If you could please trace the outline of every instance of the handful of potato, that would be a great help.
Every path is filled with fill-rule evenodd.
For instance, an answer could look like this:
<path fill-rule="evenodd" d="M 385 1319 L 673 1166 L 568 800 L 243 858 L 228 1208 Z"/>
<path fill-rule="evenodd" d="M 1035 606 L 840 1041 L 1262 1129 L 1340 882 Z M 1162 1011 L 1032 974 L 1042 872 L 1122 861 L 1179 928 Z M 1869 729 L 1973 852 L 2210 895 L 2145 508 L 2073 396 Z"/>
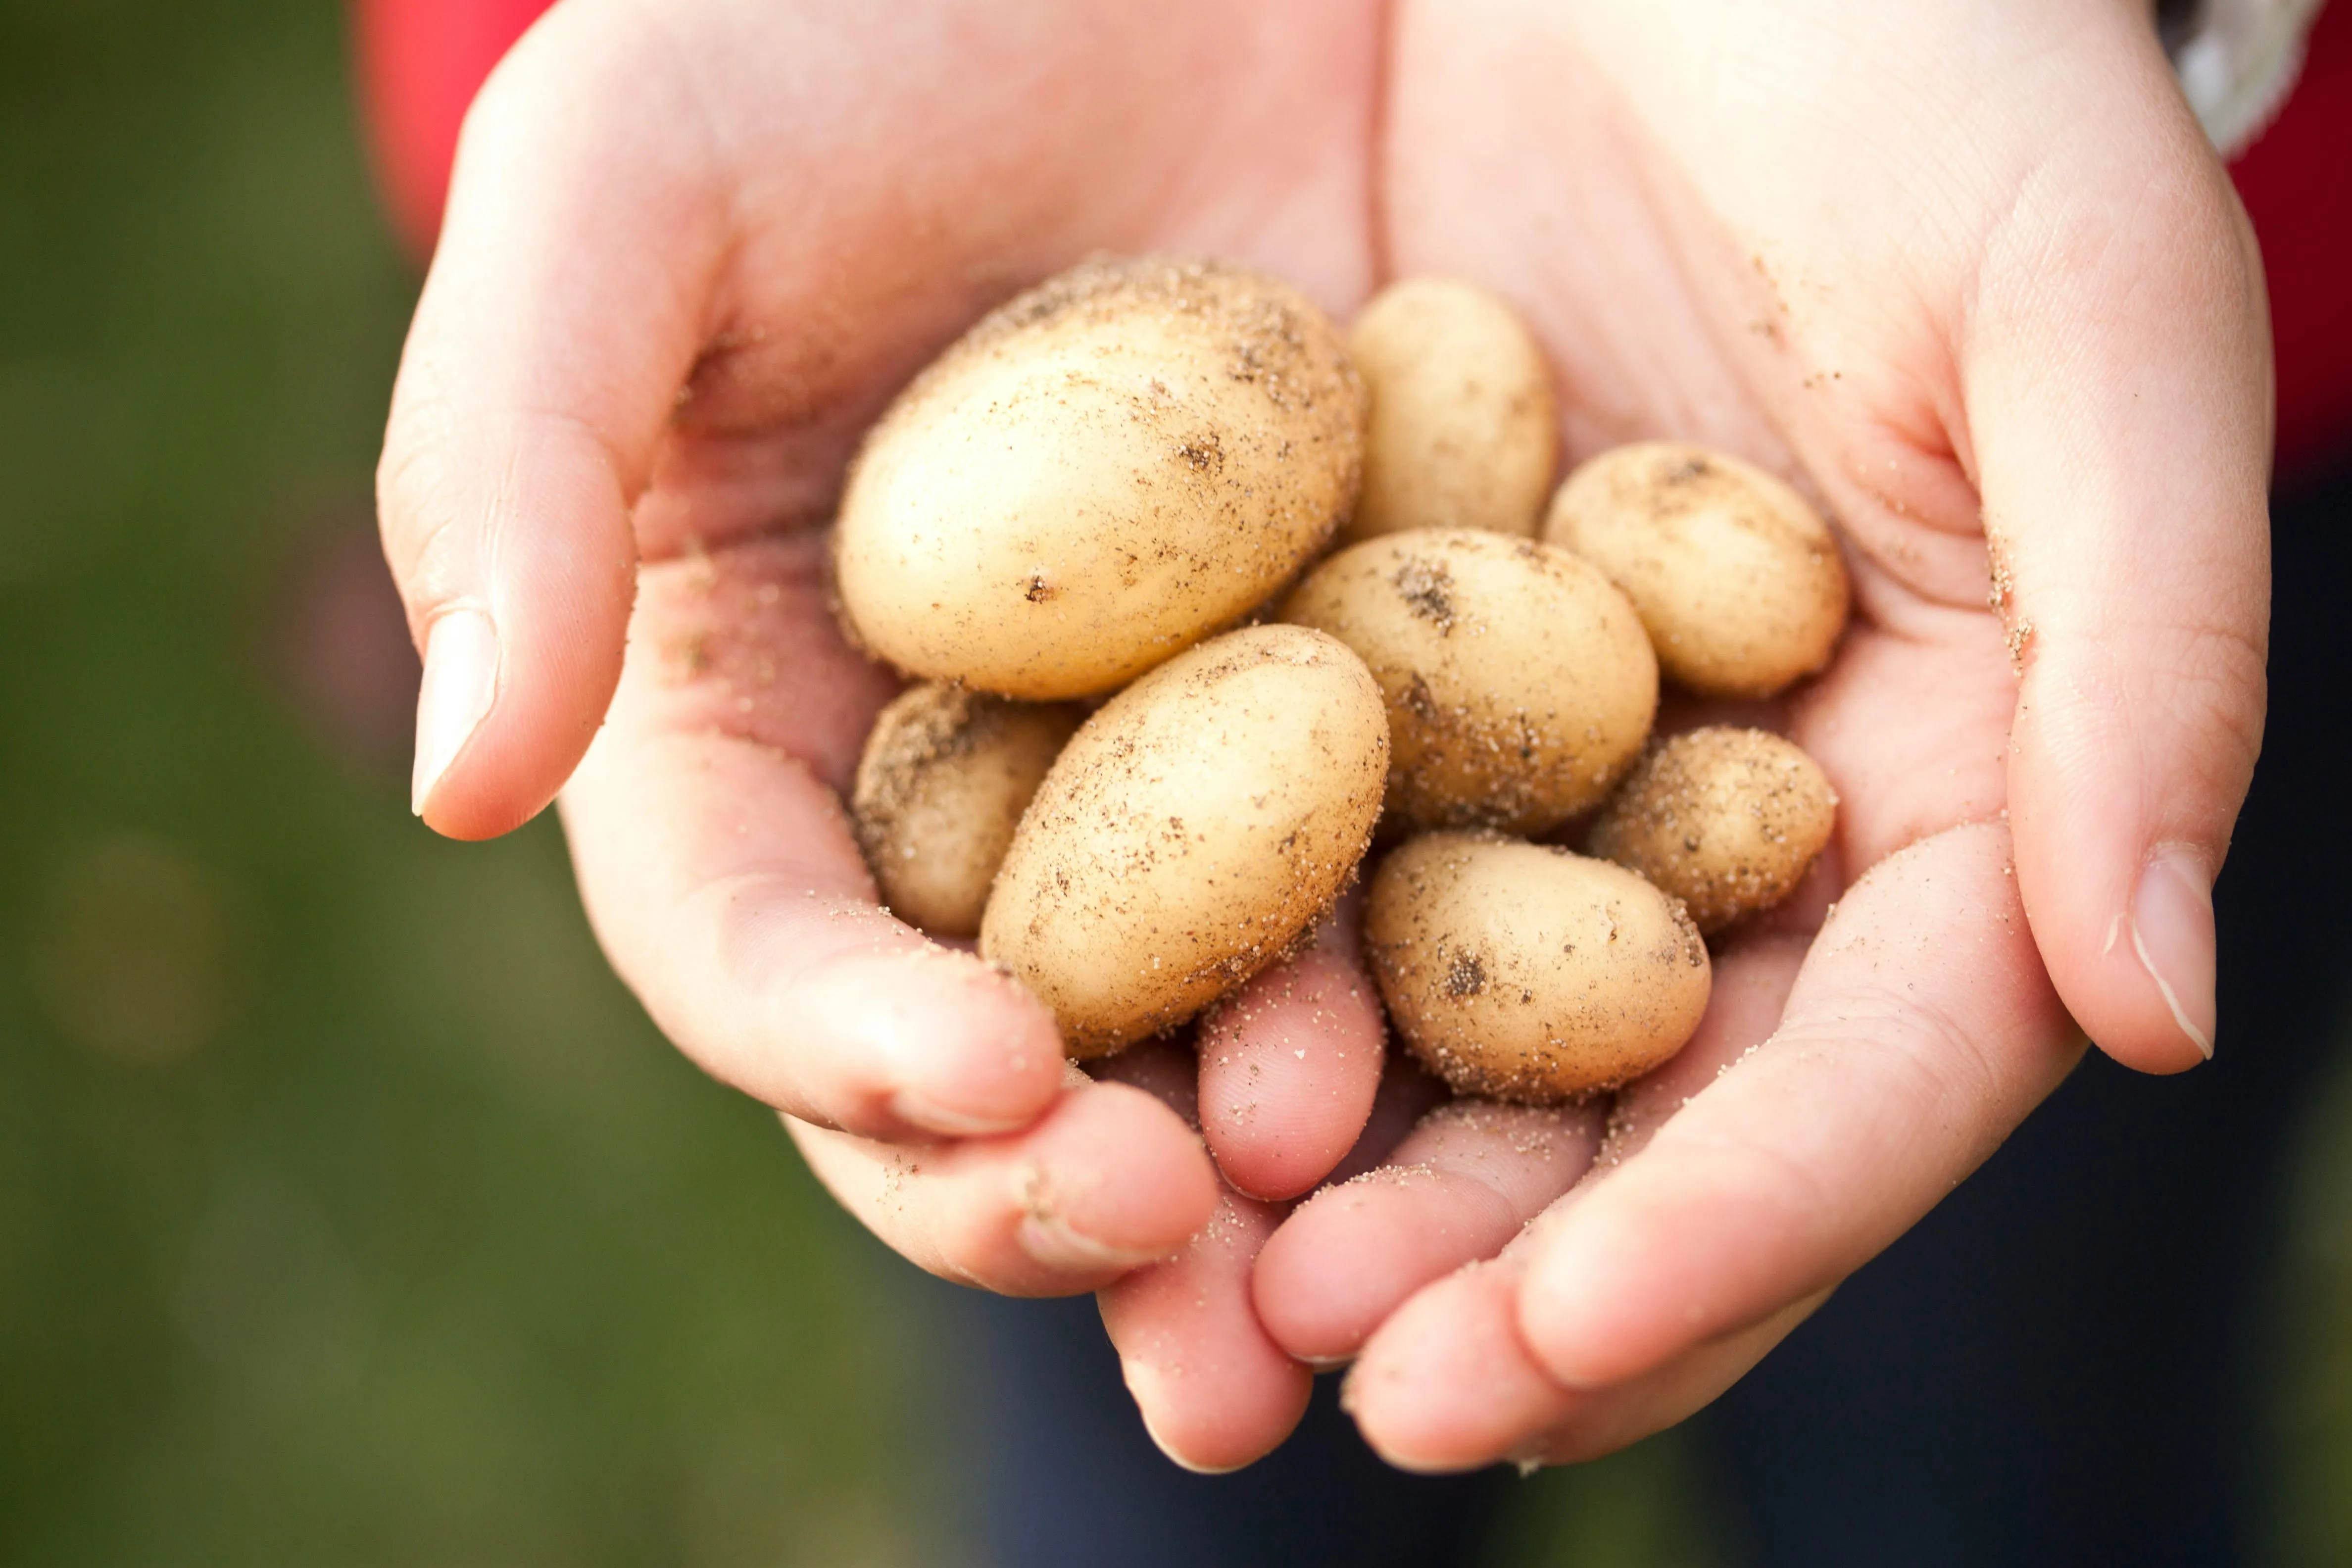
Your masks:
<path fill-rule="evenodd" d="M 1729 457 L 1675 444 L 1621 447 L 1577 468 L 1541 514 L 1557 457 L 1552 392 L 1540 352 L 1507 307 L 1467 284 L 1404 281 L 1373 300 L 1347 340 L 1307 300 L 1277 280 L 1214 261 L 1093 259 L 997 309 L 915 380 L 869 433 L 848 479 L 833 552 L 843 623 L 859 646 L 919 680 L 878 718 L 856 776 L 852 815 L 886 903 L 937 936 L 970 937 L 1051 1006 L 1072 1058 L 1099 1057 L 1177 1026 L 1300 947 L 1371 856 L 1365 951 L 1392 1025 L 1413 1053 L 1461 1091 L 1544 1104 L 1613 1087 L 1658 1067 L 1696 1029 L 1711 985 L 1705 936 L 1784 899 L 1831 837 L 1835 802 L 1820 767 L 1776 734 L 1717 727 L 1653 742 L 1661 674 L 1700 694 L 1765 697 L 1827 664 L 1848 611 L 1844 565 L 1827 524 L 1787 485 Z M 1586 857 L 1552 843 L 1590 820 Z"/>

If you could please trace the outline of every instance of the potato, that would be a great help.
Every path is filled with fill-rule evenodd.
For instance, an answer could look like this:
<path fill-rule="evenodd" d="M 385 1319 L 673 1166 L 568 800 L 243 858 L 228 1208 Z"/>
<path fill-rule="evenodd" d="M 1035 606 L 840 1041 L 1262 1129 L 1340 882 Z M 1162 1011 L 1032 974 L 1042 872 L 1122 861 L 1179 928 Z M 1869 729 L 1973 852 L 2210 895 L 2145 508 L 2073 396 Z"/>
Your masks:
<path fill-rule="evenodd" d="M 1828 664 L 1847 616 L 1850 586 L 1841 552 L 1827 522 L 1794 490 L 1771 474 L 1723 454 L 1684 444 L 1649 443 L 1619 447 L 1591 459 L 1570 475 L 1553 501 L 1543 536 L 1598 564 L 1636 605 L 1667 676 L 1696 693 L 1738 697 L 1767 697 Z"/>
<path fill-rule="evenodd" d="M 1598 803 L 1637 760 L 1654 715 L 1658 689 L 1657 663 L 1633 608 L 1597 569 L 1566 552 L 1531 541 L 1469 529 L 1392 533 L 1345 550 L 1313 571 L 1282 606 L 1282 618 L 1337 636 L 1362 658 L 1383 689 L 1393 742 L 1387 808 L 1406 829 L 1483 825 L 1528 835 L 1542 833 Z"/>
<path fill-rule="evenodd" d="M 1435 527 L 1479 528 L 1524 536 L 1535 535 L 1559 452 L 1550 376 L 1541 351 L 1508 305 L 1466 281 L 1433 277 L 1404 280 L 1381 292 L 1355 321 L 1347 343 L 1370 399 L 1361 497 L 1341 536 L 1347 543 L 1407 529 Z"/>
<path fill-rule="evenodd" d="M 855 781 L 852 807 L 856 837 L 887 905 L 899 917 L 935 935 L 960 938 L 976 935 L 991 883 L 1013 836 L 1016 824 L 1055 758 L 1085 717 L 1076 706 L 1018 704 L 941 682 L 915 685 L 882 710 L 866 742 Z"/>
<path fill-rule="evenodd" d="M 1150 258 L 1090 261 L 1002 306 L 919 376 L 868 434 L 848 478 L 834 547 L 839 602 L 853 639 L 906 672 L 1033 700 L 1110 691 L 1267 600 L 1327 542 L 1358 490 L 1365 398 L 1334 326 L 1296 289 L 1260 275 L 1220 263 Z"/>
<path fill-rule="evenodd" d="M 1703 940 L 1681 903 L 1620 866 L 1497 836 L 1445 832 L 1412 838 L 1384 858 L 1371 879 L 1366 911 L 1366 952 L 1392 1022 L 1415 1056 L 1461 1092 L 1528 1103 L 1552 1103 L 1621 1084 L 1656 1068 L 1680 1049 L 1697 1027 L 1709 996 L 1712 972 Z"/>
<path fill-rule="evenodd" d="M 1029 985 L 1053 1009 L 1073 1058 L 1100 1056 L 1180 1023 L 1293 950 L 1353 878 L 1379 813 L 1390 743 L 1380 690 L 1360 660 L 1337 640 L 1302 627 L 1266 625 L 1228 633 L 1169 661 L 1096 711 L 1060 755 L 1020 823 L 982 920 L 980 951 Z"/>
<path fill-rule="evenodd" d="M 1682 734 L 1651 749 L 1595 823 L 1589 846 L 1593 854 L 1629 868 L 1687 903 L 1699 931 L 1709 935 L 1748 914 L 1769 908 L 1786 898 L 1829 840 L 1835 820 L 1836 797 L 1821 766 L 1794 743 L 1769 731 L 1717 725 Z"/>

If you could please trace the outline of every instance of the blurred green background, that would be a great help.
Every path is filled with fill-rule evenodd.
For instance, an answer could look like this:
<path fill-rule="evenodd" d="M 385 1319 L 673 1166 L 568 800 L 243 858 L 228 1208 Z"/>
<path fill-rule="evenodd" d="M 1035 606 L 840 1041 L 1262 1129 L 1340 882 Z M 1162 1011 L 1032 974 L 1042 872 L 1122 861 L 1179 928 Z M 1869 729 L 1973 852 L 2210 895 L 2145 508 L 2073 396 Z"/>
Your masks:
<path fill-rule="evenodd" d="M 884 1262 L 808 1180 L 767 1113 L 703 1081 L 655 1036 L 589 942 L 551 822 L 481 847 L 437 842 L 405 810 L 406 716 L 416 674 L 373 544 L 370 474 L 415 280 L 380 226 L 352 125 L 340 10 L 329 4 L 10 1 L 0 8 L 0 1558 L 22 1563 L 846 1563 L 908 1561 L 905 1350 L 916 1336 L 875 1282 Z"/>
<path fill-rule="evenodd" d="M 377 217 L 353 127 L 340 9 L 315 0 L 0 0 L 0 1560 L 14 1563 L 879 1563 L 964 1562 L 919 1398 L 934 1342 L 898 1266 L 830 1207 L 761 1110 L 703 1081 L 664 1047 L 593 949 L 551 823 L 479 847 L 438 842 L 405 811 L 408 706 L 416 673 L 373 542 L 369 475 L 414 281 Z M 2352 1562 L 2352 1088 L 2319 1116 L 2280 1298 L 2274 1536 L 2286 1561 Z M 1493 1563 L 1641 1565 L 1719 1562 L 1690 1454 L 1673 1434 L 1610 1462 L 1528 1482 L 1498 1528 Z"/>

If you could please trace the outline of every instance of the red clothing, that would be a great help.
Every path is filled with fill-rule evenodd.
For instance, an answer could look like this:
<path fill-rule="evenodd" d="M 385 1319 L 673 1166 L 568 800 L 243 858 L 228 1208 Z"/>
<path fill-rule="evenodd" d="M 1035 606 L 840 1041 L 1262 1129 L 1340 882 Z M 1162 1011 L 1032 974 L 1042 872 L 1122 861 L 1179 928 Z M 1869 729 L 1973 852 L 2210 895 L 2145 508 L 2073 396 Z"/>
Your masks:
<path fill-rule="evenodd" d="M 2261 242 L 2271 294 L 2279 405 L 2279 459 L 2282 473 L 2352 452 L 2352 0 L 2336 0 L 2321 13 L 2311 37 L 2305 71 L 2279 118 L 2232 165 L 2233 175 Z"/>
<path fill-rule="evenodd" d="M 381 194 L 401 240 L 416 257 L 429 256 L 436 237 L 462 118 L 479 87 L 500 58 L 552 0 L 353 0 L 352 25 L 360 98 Z"/>
<path fill-rule="evenodd" d="M 2338 0 L 2323 12 L 2312 36 L 2305 74 L 2276 121 L 2231 168 L 2262 244 L 2270 286 L 2277 357 L 2280 467 L 2283 473 L 2352 452 L 2352 0 Z M 355 0 L 355 28 L 361 88 L 379 178 L 396 228 L 416 255 L 429 254 L 439 219 L 460 121 L 475 92 L 500 57 L 548 5 L 550 0 Z"/>

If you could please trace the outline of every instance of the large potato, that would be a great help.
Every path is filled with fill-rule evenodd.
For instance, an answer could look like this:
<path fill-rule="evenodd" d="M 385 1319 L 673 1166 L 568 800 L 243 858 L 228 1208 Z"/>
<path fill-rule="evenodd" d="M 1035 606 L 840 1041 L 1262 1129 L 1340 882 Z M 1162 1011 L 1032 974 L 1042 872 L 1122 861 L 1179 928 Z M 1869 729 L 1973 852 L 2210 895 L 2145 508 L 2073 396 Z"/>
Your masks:
<path fill-rule="evenodd" d="M 1549 373 L 1539 347 L 1508 306 L 1473 284 L 1444 278 L 1419 278 L 1394 284 L 1369 303 L 1351 327 L 1348 346 L 1371 401 L 1361 496 L 1341 536 L 1349 542 L 1402 530 L 1433 527 L 1475 528 L 1533 536 L 1558 458 L 1555 406 Z"/>
<path fill-rule="evenodd" d="M 1554 500 L 1543 537 L 1597 563 L 1637 605 L 1666 675 L 1697 693 L 1735 697 L 1766 697 L 1827 665 L 1847 616 L 1850 591 L 1843 557 L 1829 525 L 1794 489 L 1777 478 L 1739 459 L 1698 447 L 1662 442 L 1622 447 L 1591 458 L 1570 476 Z"/>
<path fill-rule="evenodd" d="M 1628 869 L 1559 849 L 1487 835 L 1437 833 L 1411 840 L 1388 856 L 1372 876 L 1366 910 L 1366 951 L 1391 1020 L 1414 1054 L 1461 1092 L 1529 1103 L 1550 1103 L 1621 1084 L 1656 1068 L 1680 1049 L 1696 1029 L 1710 994 L 1711 970 L 1704 942 L 1682 905 Z"/>
<path fill-rule="evenodd" d="M 1354 875 L 1379 812 L 1389 750 L 1381 693 L 1361 663 L 1338 641 L 1301 627 L 1263 625 L 1222 636 L 1167 663 L 1099 709 L 1065 749 L 1023 817 L 982 921 L 981 952 L 1026 983 L 1054 1011 L 1072 1057 L 1100 1056 L 1179 1023 L 1289 952 Z"/>
<path fill-rule="evenodd" d="M 1365 398 L 1335 328 L 1304 296 L 1270 278 L 1217 263 L 1149 258 L 1090 261 L 1014 300 L 984 320 L 909 385 L 868 435 L 847 481 L 834 551 L 840 602 L 852 636 L 866 648 L 908 672 L 1022 699 L 1046 700 L 1108 692 L 1265 601 L 1323 546 L 1352 505 L 1359 481 Z"/>
<path fill-rule="evenodd" d="M 886 903 L 898 916 L 937 936 L 967 937 L 976 934 L 990 887 L 1025 807 L 1060 750 L 1085 717 L 1075 705 L 1023 705 L 943 683 L 927 682 L 911 688 L 881 710 L 869 735 L 856 777 L 851 805 L 858 840 Z"/>
<path fill-rule="evenodd" d="M 1747 914 L 1769 908 L 1785 899 L 1830 839 L 1835 819 L 1836 797 L 1822 767 L 1794 743 L 1769 731 L 1713 725 L 1677 736 L 1651 750 L 1595 822 L 1589 847 L 1593 854 L 1627 867 L 1687 903 L 1700 931 L 1710 934 Z"/>
<path fill-rule="evenodd" d="M 1406 829 L 1478 825 L 1536 835 L 1597 804 L 1635 762 L 1651 729 L 1659 691 L 1657 662 L 1634 609 L 1598 570 L 1567 552 L 1534 542 L 1472 529 L 1390 534 L 1345 550 L 1319 565 L 1286 599 L 1282 618 L 1330 633 L 1357 651 L 1381 684 L 1393 738 L 1387 808 Z"/>

